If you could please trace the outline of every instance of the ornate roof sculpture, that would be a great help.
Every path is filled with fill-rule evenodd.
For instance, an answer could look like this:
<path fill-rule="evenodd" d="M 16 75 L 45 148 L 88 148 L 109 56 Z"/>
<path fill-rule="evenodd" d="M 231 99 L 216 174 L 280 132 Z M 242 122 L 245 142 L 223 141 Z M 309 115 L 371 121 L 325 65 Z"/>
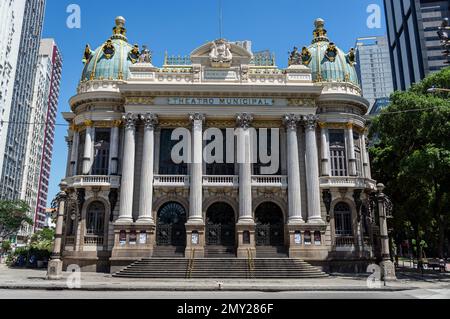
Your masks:
<path fill-rule="evenodd" d="M 296 65 L 303 65 L 309 67 L 312 72 L 313 81 L 318 82 L 348 82 L 358 85 L 358 79 L 355 67 L 355 52 L 353 47 L 347 55 L 333 43 L 328 38 L 324 20 L 319 18 L 315 20 L 315 29 L 313 33 L 313 40 L 310 46 L 302 48 L 301 53 L 296 46 L 289 57 L 289 66 Z"/>
<path fill-rule="evenodd" d="M 85 65 L 82 75 L 82 81 L 97 80 L 127 80 L 130 74 L 129 69 L 130 66 L 137 63 L 144 63 L 151 64 L 151 53 L 145 45 L 142 52 L 137 44 L 133 45 L 129 44 L 126 35 L 125 20 L 122 16 L 115 19 L 116 26 L 113 29 L 113 35 L 103 44 L 94 51 L 91 50 L 89 45 L 87 45 L 84 53 L 83 62 Z"/>

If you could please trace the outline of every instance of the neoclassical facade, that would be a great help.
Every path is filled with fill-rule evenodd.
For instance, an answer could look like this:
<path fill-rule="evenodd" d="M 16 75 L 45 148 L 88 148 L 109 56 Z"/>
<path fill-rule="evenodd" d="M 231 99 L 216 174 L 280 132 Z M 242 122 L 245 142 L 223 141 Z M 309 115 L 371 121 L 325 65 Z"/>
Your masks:
<path fill-rule="evenodd" d="M 292 52 L 287 69 L 278 69 L 272 56 L 254 55 L 243 47 L 222 39 L 202 45 L 185 58 L 167 56 L 161 69 L 152 65 L 150 51 L 128 43 L 123 18 L 118 17 L 112 37 L 94 51 L 87 45 L 84 57 L 85 65 L 77 93 L 70 101 L 71 111 L 63 116 L 69 122 L 67 176 L 60 185 L 67 195 L 62 242 L 62 255 L 65 266 L 78 263 L 85 270 L 116 271 L 142 258 L 172 257 L 187 258 L 247 258 L 251 257 L 299 258 L 327 269 L 332 263 L 354 265 L 374 255 L 374 229 L 365 208 L 366 197 L 377 185 L 371 178 L 365 115 L 369 104 L 362 97 L 355 70 L 354 52 L 345 53 L 328 39 L 323 20 L 316 20 L 313 40 L 310 46 Z M 218 148 L 211 153 L 219 158 L 220 152 L 228 160 L 211 162 L 205 160 L 204 154 L 213 141 Z M 268 170 L 266 156 L 276 165 L 273 171 Z M 190 160 L 176 163 L 174 153 Z M 189 147 L 180 151 L 176 148 L 182 140 Z"/>

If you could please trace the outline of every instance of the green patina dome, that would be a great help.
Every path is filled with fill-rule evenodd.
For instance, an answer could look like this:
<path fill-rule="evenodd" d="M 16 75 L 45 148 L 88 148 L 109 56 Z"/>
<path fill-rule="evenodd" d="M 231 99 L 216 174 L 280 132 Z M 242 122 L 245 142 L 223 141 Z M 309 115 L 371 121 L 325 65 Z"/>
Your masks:
<path fill-rule="evenodd" d="M 311 45 L 303 48 L 301 54 L 299 51 L 297 61 L 300 63 L 292 63 L 292 56 L 291 59 L 290 64 L 302 64 L 308 66 L 312 72 L 312 77 L 314 82 L 345 82 L 359 85 L 359 82 L 355 65 L 355 52 L 352 48 L 348 54 L 345 53 L 327 38 L 327 32 L 324 27 L 324 20 L 318 18 L 315 22 L 314 38 Z"/>
<path fill-rule="evenodd" d="M 116 26 L 113 30 L 113 36 L 93 52 L 87 45 L 85 52 L 83 61 L 85 64 L 82 75 L 82 81 L 95 80 L 127 80 L 129 76 L 129 66 L 136 62 L 139 56 L 139 48 L 129 44 L 126 35 L 126 29 L 124 28 L 125 20 L 123 17 L 116 17 Z"/>

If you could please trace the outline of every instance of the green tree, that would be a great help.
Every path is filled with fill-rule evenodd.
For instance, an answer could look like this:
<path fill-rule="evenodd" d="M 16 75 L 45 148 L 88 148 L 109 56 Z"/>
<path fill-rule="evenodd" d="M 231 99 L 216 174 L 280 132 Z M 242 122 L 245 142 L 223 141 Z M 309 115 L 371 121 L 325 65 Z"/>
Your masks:
<path fill-rule="evenodd" d="M 17 234 L 21 227 L 27 225 L 33 225 L 33 221 L 28 215 L 30 211 L 30 208 L 26 202 L 22 201 L 0 201 L 0 241 L 1 241 Z"/>
<path fill-rule="evenodd" d="M 387 184 L 387 192 L 391 194 L 394 204 L 394 219 L 393 224 L 397 241 L 404 239 L 413 239 L 417 242 L 427 241 L 429 250 L 443 258 L 450 221 L 449 196 L 450 180 L 450 92 L 428 93 L 428 89 L 432 87 L 443 88 L 450 88 L 450 68 L 446 68 L 440 72 L 432 75 L 405 92 L 394 92 L 391 97 L 391 104 L 374 119 L 371 129 L 372 136 L 377 133 L 378 139 L 377 144 L 370 149 L 372 158 L 374 178 Z M 421 259 L 424 246 L 419 245 L 417 253 Z"/>
<path fill-rule="evenodd" d="M 50 228 L 47 228 L 42 230 L 35 233 L 31 238 L 31 248 L 38 250 L 47 251 L 51 252 L 53 247 L 53 243 L 55 234 L 55 230 Z"/>

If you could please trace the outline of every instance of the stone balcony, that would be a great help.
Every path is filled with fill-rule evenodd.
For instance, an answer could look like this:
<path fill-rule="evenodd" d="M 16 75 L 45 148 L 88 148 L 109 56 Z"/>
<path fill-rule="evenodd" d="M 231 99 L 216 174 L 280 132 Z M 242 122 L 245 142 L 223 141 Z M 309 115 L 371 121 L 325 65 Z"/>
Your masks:
<path fill-rule="evenodd" d="M 376 190 L 376 181 L 362 177 L 320 177 L 320 186 L 322 189 L 337 188 L 344 188 L 365 189 L 369 189 Z"/>
<path fill-rule="evenodd" d="M 120 188 L 120 176 L 93 176 L 83 175 L 81 176 L 74 176 L 66 178 L 65 182 L 66 182 L 69 188 L 95 188 L 95 187 L 108 189 L 115 188 Z"/>
<path fill-rule="evenodd" d="M 208 188 L 239 188 L 239 176 L 233 175 L 203 175 L 203 187 Z M 185 188 L 189 188 L 190 184 L 190 176 L 186 175 L 156 175 L 154 178 L 154 187 L 159 188 L 157 187 Z M 252 187 L 257 188 L 288 188 L 287 176 L 252 176 Z"/>
<path fill-rule="evenodd" d="M 287 188 L 288 186 L 288 180 L 287 176 L 279 176 L 266 175 L 262 176 L 252 176 L 252 187 L 261 188 L 267 188 L 265 187 L 274 188 Z"/>
<path fill-rule="evenodd" d="M 190 184 L 190 176 L 186 175 L 155 175 L 154 178 L 154 187 L 162 187 L 189 188 Z"/>

